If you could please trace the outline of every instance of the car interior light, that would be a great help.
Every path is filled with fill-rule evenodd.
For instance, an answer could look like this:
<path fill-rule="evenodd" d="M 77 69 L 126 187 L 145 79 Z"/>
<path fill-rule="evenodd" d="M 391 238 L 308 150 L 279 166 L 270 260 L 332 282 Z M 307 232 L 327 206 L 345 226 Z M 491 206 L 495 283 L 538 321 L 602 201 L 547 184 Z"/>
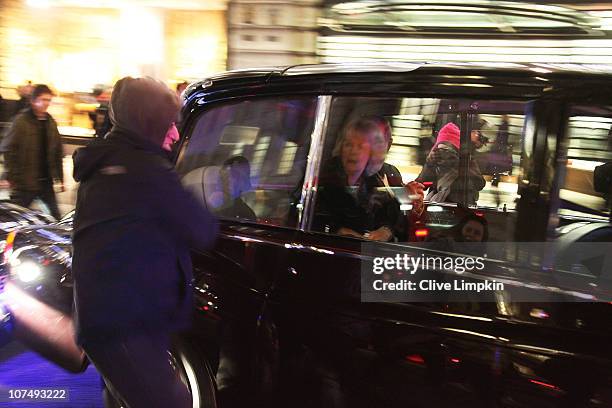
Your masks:
<path fill-rule="evenodd" d="M 422 229 L 417 229 L 415 232 L 415 236 L 418 237 L 427 237 L 429 232 L 428 233 L 428 229 L 424 228 Z"/>

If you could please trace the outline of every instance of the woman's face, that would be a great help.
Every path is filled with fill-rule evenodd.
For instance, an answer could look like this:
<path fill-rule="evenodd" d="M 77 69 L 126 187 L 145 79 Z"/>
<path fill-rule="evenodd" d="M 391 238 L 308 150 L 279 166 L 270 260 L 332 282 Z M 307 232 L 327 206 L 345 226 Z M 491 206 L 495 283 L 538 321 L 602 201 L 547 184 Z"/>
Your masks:
<path fill-rule="evenodd" d="M 347 134 L 342 144 L 341 155 L 341 159 L 343 167 L 348 176 L 356 176 L 362 174 L 369 160 L 372 149 L 369 137 L 365 133 L 353 131 Z"/>
<path fill-rule="evenodd" d="M 482 242 L 484 235 L 484 226 L 478 222 L 473 220 L 469 220 L 463 227 L 461 233 L 463 237 L 466 242 Z"/>

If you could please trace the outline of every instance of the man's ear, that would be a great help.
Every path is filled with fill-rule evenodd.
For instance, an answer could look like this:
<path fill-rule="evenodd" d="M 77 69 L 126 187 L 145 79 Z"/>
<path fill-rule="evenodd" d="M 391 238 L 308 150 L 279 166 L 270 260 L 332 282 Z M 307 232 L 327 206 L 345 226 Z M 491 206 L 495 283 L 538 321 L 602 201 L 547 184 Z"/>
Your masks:
<path fill-rule="evenodd" d="M 389 140 L 388 146 L 387 148 L 387 152 L 389 151 L 391 146 L 393 142 L 393 138 L 391 137 Z"/>

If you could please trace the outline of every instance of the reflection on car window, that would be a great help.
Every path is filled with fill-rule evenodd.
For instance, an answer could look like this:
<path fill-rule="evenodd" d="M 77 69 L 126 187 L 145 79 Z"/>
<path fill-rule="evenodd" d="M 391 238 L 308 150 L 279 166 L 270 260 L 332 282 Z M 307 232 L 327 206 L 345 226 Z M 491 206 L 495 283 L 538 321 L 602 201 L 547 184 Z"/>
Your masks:
<path fill-rule="evenodd" d="M 313 228 L 319 231 L 366 238 L 381 227 L 380 214 L 367 206 L 376 195 L 387 194 L 396 209 L 386 209 L 385 217 L 398 217 L 392 223 L 393 241 L 408 241 L 414 238 L 410 220 L 414 201 L 402 186 L 415 179 L 426 184 L 426 233 L 434 235 L 451 229 L 460 222 L 462 215 L 457 213 L 457 206 L 475 206 L 490 209 L 486 216 L 490 221 L 491 241 L 504 241 L 513 239 L 514 210 L 518 196 L 517 180 L 521 158 L 525 103 L 512 101 L 459 101 L 429 98 L 336 97 L 333 101 L 326 135 Z M 360 165 L 359 158 L 342 158 L 342 147 L 346 137 L 346 129 L 359 120 L 388 122 L 389 137 L 384 139 L 384 132 L 372 132 L 368 141 L 370 153 L 359 183 L 348 179 L 351 165 Z M 462 163 L 467 153 L 468 168 L 462 169 Z M 468 140 L 468 149 L 462 149 L 461 140 Z M 367 183 L 367 178 L 377 174 L 377 180 Z M 460 123 L 468 123 L 465 129 L 460 128 Z M 399 215 L 394 214 L 399 207 Z"/>
<path fill-rule="evenodd" d="M 567 164 L 564 184 L 560 192 L 562 203 L 560 211 L 561 216 L 585 216 L 596 219 L 607 220 L 610 207 L 609 177 L 605 177 L 609 170 L 605 163 L 612 161 L 612 108 L 601 106 L 574 106 L 569 120 L 568 131 L 569 143 Z M 599 177 L 595 178 L 596 172 Z"/>
<path fill-rule="evenodd" d="M 297 99 L 261 99 L 228 104 L 214 108 L 202 114 L 191 129 L 190 136 L 180 152 L 177 168 L 184 184 L 214 213 L 220 217 L 245 220 L 268 224 L 294 227 L 298 224 L 295 209 L 302 185 L 313 124 L 316 99 L 312 98 Z"/>

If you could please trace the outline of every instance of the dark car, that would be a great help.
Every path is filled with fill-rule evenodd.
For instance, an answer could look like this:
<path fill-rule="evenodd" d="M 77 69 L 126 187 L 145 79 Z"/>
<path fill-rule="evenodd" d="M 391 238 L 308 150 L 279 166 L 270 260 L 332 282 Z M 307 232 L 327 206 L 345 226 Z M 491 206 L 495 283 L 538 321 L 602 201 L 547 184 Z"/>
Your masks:
<path fill-rule="evenodd" d="M 243 406 L 247 405 L 393 407 L 597 407 L 612 406 L 612 292 L 609 257 L 612 229 L 605 200 L 593 190 L 593 167 L 611 160 L 610 146 L 612 78 L 607 73 L 567 71 L 552 66 L 382 63 L 378 64 L 316 65 L 230 72 L 190 85 L 185 93 L 180 144 L 176 148 L 174 162 L 183 182 L 222 223 L 215 250 L 194 255 L 194 329 L 180 336 L 170 356 L 195 397 L 194 406 Z M 462 284 L 503 283 L 503 288 L 479 293 L 384 294 L 371 292 L 372 265 L 376 258 L 443 256 L 454 263 L 464 254 L 478 255 L 485 269 L 461 274 Z M 31 261 L 42 266 L 39 285 L 15 280 L 18 290 L 70 319 L 69 217 L 61 224 L 17 233 L 15 248 L 26 248 L 12 260 L 18 265 Z M 454 201 L 427 202 L 424 215 L 417 214 L 414 198 L 401 184 L 419 177 L 441 129 L 451 122 L 457 126 L 457 160 L 451 183 L 459 193 Z M 352 139 L 349 125 L 363 118 L 384 118 L 391 126 L 393 140 L 384 160 L 396 170 L 362 176 L 361 184 L 344 183 L 361 159 L 346 152 L 373 148 L 374 142 Z M 78 349 L 32 340 L 47 356 L 78 372 L 82 366 Z M 445 266 L 411 276 L 426 276 L 434 288 L 458 277 Z M 410 278 L 397 268 L 383 275 L 388 283 Z M 385 241 L 374 242 L 377 227 L 388 229 Z M 483 178 L 484 189 L 470 180 L 476 176 Z"/>
<path fill-rule="evenodd" d="M 34 225 L 44 225 L 53 222 L 53 218 L 42 213 L 29 210 L 6 201 L 0 201 L 0 248 L 4 254 L 8 245 L 13 245 L 8 237 L 11 232 L 23 227 Z M 9 342 L 12 338 L 13 327 L 12 318 L 9 308 L 7 306 L 5 287 L 8 280 L 8 271 L 4 262 L 0 262 L 0 347 Z"/>

